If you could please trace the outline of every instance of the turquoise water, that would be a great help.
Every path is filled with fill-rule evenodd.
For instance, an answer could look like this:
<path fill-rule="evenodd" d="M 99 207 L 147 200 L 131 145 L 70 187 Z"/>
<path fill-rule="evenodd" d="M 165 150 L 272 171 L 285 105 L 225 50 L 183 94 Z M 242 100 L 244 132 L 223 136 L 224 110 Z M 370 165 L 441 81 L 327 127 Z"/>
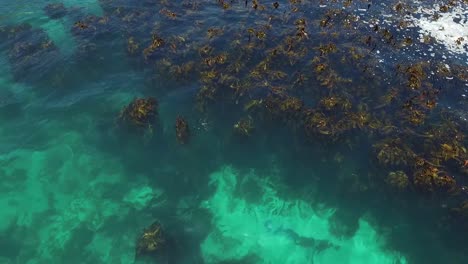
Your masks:
<path fill-rule="evenodd" d="M 288 263 L 293 264 L 456 263 L 468 263 L 467 218 L 467 110 L 468 32 L 458 32 L 466 38 L 455 49 L 432 34 L 429 43 L 419 40 L 419 27 L 397 28 L 403 20 L 415 23 L 427 15 L 408 3 L 411 15 L 399 12 L 395 2 L 345 1 L 279 1 L 276 9 L 273 1 L 180 1 L 133 0 L 67 1 L 52 11 L 49 1 L 3 1 L 0 5 L 0 263 Z M 124 111 L 136 98 L 157 98 L 156 119 L 140 127 L 131 121 L 122 127 Z M 142 257 L 136 249 L 145 229 L 157 221 L 164 232 L 164 248 Z M 411 149 L 380 161 L 380 144 L 391 138 Z M 183 145 L 176 135 L 176 118 L 183 117 L 189 124 L 189 139 Z M 425 168 L 438 169 L 425 186 L 418 181 Z M 392 182 L 395 171 L 408 174 L 406 185 Z M 452 12 L 468 10 L 466 1 L 455 1 Z M 422 78 L 414 68 L 398 71 L 410 65 L 422 65 Z M 443 4 L 432 0 L 423 6 L 428 10 Z M 285 104 L 291 98 L 301 99 L 301 106 Z M 463 11 L 457 24 L 468 28 Z M 385 101 L 385 95 L 398 90 L 395 99 Z M 350 101 L 327 104 L 324 98 Z M 393 35 L 374 30 L 376 23 Z M 413 38 L 413 44 L 402 45 L 403 38 Z M 442 181 L 457 182 L 447 187 Z M 419 114 L 424 115 L 424 122 L 418 122 Z M 418 165 L 416 157 L 425 161 Z"/>

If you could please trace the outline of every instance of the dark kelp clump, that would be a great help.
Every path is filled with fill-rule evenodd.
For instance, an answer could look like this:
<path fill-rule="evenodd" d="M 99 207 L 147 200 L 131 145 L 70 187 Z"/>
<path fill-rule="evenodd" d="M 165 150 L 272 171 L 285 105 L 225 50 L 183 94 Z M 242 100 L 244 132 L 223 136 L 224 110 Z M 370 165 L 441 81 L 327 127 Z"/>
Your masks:
<path fill-rule="evenodd" d="M 253 119 L 250 117 L 246 118 L 242 118 L 234 124 L 233 129 L 233 131 L 236 136 L 244 139 L 249 138 L 252 134 L 255 127 L 254 126 Z"/>
<path fill-rule="evenodd" d="M 138 98 L 134 100 L 121 111 L 119 118 L 120 124 L 124 125 L 130 128 L 136 129 L 143 132 L 149 131 L 148 132 L 152 133 L 157 121 L 158 111 L 157 113 L 158 103 L 156 99 L 151 97 L 149 98 Z"/>
<path fill-rule="evenodd" d="M 154 258 L 156 259 L 165 257 L 168 244 L 167 245 L 168 240 L 160 223 L 156 221 L 148 227 L 144 229 L 142 234 L 138 239 L 136 247 L 136 252 L 135 256 L 137 260 L 138 259 L 143 257 L 150 258 Z"/>
<path fill-rule="evenodd" d="M 176 119 L 175 129 L 176 131 L 176 138 L 178 142 L 178 143 L 183 144 L 183 145 L 188 143 L 189 142 L 190 132 L 188 123 L 183 117 L 179 116 Z"/>

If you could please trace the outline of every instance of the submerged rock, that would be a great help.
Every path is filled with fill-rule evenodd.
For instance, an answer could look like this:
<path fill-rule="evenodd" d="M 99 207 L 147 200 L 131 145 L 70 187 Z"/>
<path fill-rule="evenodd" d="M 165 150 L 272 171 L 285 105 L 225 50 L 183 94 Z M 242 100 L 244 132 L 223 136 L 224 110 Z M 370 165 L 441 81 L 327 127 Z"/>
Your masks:
<path fill-rule="evenodd" d="M 327 240 L 318 239 L 311 237 L 303 236 L 298 233 L 290 228 L 285 228 L 281 226 L 274 228 L 271 220 L 267 220 L 264 225 L 267 231 L 275 235 L 278 235 L 286 237 L 297 245 L 301 247 L 314 249 L 318 253 L 323 251 L 329 248 L 338 249 L 340 247 Z"/>
<path fill-rule="evenodd" d="M 138 210 L 145 208 L 151 204 L 157 202 L 154 200 L 164 201 L 163 193 L 162 190 L 158 189 L 154 189 L 148 186 L 141 186 L 143 187 L 134 188 L 124 197 L 123 201 L 129 204 L 134 208 Z"/>
<path fill-rule="evenodd" d="M 16 80 L 28 80 L 33 83 L 38 79 L 42 79 L 56 69 L 55 67 L 59 61 L 61 56 L 60 51 L 44 30 L 32 28 L 30 24 L 22 24 L 13 27 L 9 27 L 3 30 L 6 34 L 5 43 L 8 48 L 8 57 L 12 73 Z"/>
<path fill-rule="evenodd" d="M 67 14 L 67 10 L 64 5 L 63 3 L 50 3 L 44 7 L 44 11 L 49 18 L 54 19 L 59 19 L 63 17 Z"/>

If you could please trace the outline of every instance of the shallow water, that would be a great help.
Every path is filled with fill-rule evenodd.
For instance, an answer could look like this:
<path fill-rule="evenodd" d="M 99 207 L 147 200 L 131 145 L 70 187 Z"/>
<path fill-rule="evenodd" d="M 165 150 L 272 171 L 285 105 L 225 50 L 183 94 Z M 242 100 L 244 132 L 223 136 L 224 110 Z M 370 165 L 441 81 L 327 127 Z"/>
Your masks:
<path fill-rule="evenodd" d="M 459 0 L 435 25 L 427 16 L 445 4 L 439 1 L 408 3 L 400 13 L 395 7 L 398 2 L 342 1 L 279 1 L 276 9 L 271 1 L 263 1 L 254 9 L 255 1 L 228 1 L 203 1 L 109 0 L 63 1 L 63 9 L 52 11 L 46 7 L 51 1 L 22 1 L 4 0 L 0 5 L 0 205 L 0 263 L 350 263 L 468 263 L 466 233 L 468 229 L 467 150 L 468 38 L 468 3 Z M 376 157 L 379 150 L 377 144 L 397 137 L 414 151 L 408 161 L 423 156 L 427 166 L 438 170 L 427 185 L 419 185 L 416 177 L 422 164 L 383 164 Z M 123 110 L 134 98 L 157 98 L 157 118 L 148 126 L 136 130 L 122 125 Z M 165 236 L 162 249 L 149 256 L 138 254 L 138 242 L 144 230 L 156 221 L 160 223 Z M 175 121 L 180 116 L 189 122 L 190 138 L 185 145 L 176 139 Z M 423 76 L 415 75 L 422 87 L 408 88 L 408 65 L 422 64 Z M 390 172 L 402 171 L 410 176 L 404 190 L 389 184 Z M 440 157 L 439 147 L 454 141 L 458 151 L 450 158 Z M 352 106 L 341 105 L 325 108 L 323 98 L 346 98 Z M 303 103 L 299 110 L 292 110 L 278 101 L 298 97 Z M 313 113 L 328 115 L 327 122 L 307 126 Z M 457 182 L 449 188 L 437 184 L 443 175 Z M 405 110 L 410 102 L 410 111 L 423 110 L 424 122 Z M 241 120 L 252 122 L 253 130 L 238 129 Z M 399 91 L 394 100 L 386 103 L 382 98 L 394 90 Z M 362 123 L 355 116 L 367 113 L 372 117 Z M 284 47 L 279 59 L 271 55 L 277 47 Z M 458 30 L 440 32 L 440 23 Z M 161 46 L 150 48 L 157 38 L 165 40 Z M 328 43 L 336 44 L 336 51 L 323 50 Z M 225 62 L 207 61 L 226 54 Z M 327 19 L 327 14 L 333 7 L 336 13 Z M 437 103 L 434 108 L 429 106 L 434 97 Z M 401 44 L 410 36 L 413 43 Z M 428 104 L 419 109 L 421 100 Z"/>

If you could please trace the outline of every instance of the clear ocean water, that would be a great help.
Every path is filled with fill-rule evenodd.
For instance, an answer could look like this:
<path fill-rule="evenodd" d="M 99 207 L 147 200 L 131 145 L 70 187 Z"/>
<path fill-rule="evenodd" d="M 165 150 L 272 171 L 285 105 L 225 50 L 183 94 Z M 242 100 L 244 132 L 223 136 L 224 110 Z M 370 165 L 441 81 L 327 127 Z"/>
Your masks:
<path fill-rule="evenodd" d="M 193 264 L 206 263 L 339 264 L 459 264 L 468 263 L 468 139 L 468 1 L 351 1 L 324 1 L 95 0 L 33 1 L 1 0 L 0 9 L 0 264 L 140 263 Z M 147 109 L 140 105 L 153 102 Z"/>

